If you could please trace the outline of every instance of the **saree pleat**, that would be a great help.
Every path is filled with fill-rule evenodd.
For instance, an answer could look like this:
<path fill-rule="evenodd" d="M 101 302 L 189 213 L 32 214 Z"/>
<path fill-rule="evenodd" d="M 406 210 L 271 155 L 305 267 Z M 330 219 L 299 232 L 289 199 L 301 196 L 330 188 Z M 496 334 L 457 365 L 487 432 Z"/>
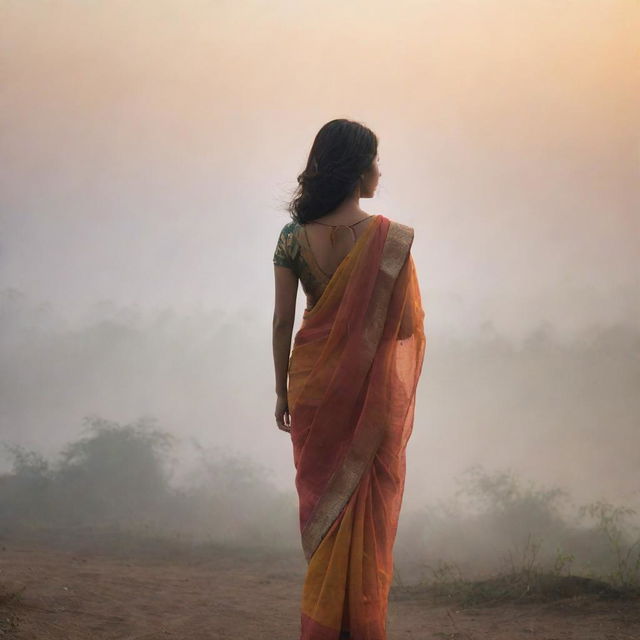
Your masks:
<path fill-rule="evenodd" d="M 348 630 L 354 640 L 385 640 L 388 596 L 393 574 L 393 548 L 403 495 L 406 465 L 405 449 L 413 427 L 416 389 L 425 351 L 424 316 L 416 271 L 410 252 L 414 230 L 378 214 L 337 269 L 314 307 L 304 313 L 302 325 L 296 334 L 289 363 L 288 399 L 303 551 L 308 563 L 302 594 L 300 640 L 337 640 Z"/>

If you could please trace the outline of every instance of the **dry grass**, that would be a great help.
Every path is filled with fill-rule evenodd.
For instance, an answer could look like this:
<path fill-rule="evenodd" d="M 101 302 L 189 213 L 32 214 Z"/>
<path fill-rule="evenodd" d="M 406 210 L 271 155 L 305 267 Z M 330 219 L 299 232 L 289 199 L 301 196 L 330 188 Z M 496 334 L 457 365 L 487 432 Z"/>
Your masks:
<path fill-rule="evenodd" d="M 602 580 L 579 576 L 562 576 L 551 573 L 539 573 L 533 576 L 523 572 L 499 575 L 480 580 L 469 580 L 459 579 L 404 586 L 393 586 L 390 598 L 397 600 L 422 598 L 438 602 L 454 602 L 463 606 L 494 605 L 507 603 L 550 602 L 571 598 L 575 599 L 583 597 L 602 600 L 629 600 L 638 599 L 640 605 L 640 589 L 629 587 L 616 587 Z"/>

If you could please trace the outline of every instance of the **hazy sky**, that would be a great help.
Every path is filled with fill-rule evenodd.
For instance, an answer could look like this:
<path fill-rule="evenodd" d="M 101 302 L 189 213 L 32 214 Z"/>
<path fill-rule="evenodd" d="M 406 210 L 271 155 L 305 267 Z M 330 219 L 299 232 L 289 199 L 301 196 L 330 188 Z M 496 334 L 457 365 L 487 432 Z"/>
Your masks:
<path fill-rule="evenodd" d="M 280 229 L 289 219 L 282 205 L 291 194 L 318 128 L 336 116 L 359 120 L 378 133 L 381 176 L 377 197 L 360 201 L 363 208 L 415 227 L 413 253 L 421 286 L 429 345 L 410 455 L 408 492 L 439 494 L 466 463 L 481 460 L 514 466 L 592 493 L 605 473 L 621 495 L 637 489 L 635 448 L 628 445 L 637 432 L 636 369 L 632 359 L 597 367 L 599 355 L 551 355 L 503 365 L 491 351 L 470 352 L 452 363 L 443 343 L 454 334 L 473 341 L 486 321 L 515 341 L 543 322 L 571 340 L 591 325 L 640 324 L 640 3 L 634 0 L 329 1 L 0 0 L 0 290 L 17 289 L 35 306 L 48 300 L 58 315 L 83 325 L 115 307 L 136 307 L 152 319 L 147 327 L 116 344 L 121 334 L 101 327 L 25 347 L 3 340 L 16 371 L 7 366 L 3 432 L 32 446 L 56 446 L 76 436 L 82 416 L 91 411 L 125 423 L 148 411 L 176 432 L 196 433 L 210 444 L 237 448 L 277 469 L 281 486 L 292 487 L 291 447 L 275 429 L 271 336 L 274 249 Z M 166 307 L 186 319 L 182 324 L 155 313 Z M 558 398 L 554 374 L 570 387 L 567 398 Z M 603 342 L 624 354 L 614 335 Z M 217 331 L 226 314 L 235 324 Z"/>
<path fill-rule="evenodd" d="M 336 116 L 363 121 L 379 135 L 382 178 L 376 198 L 360 202 L 365 209 L 411 225 L 416 229 L 414 252 L 432 330 L 464 331 L 488 319 L 514 338 L 545 319 L 567 332 L 590 324 L 638 317 L 640 60 L 640 5 L 634 1 L 501 1 L 297 2 L 271 1 L 28 1 L 1 2 L 1 284 L 50 302 L 66 314 L 82 314 L 88 305 L 103 299 L 144 308 L 246 308 L 270 316 L 273 300 L 272 254 L 279 229 L 289 218 L 278 206 L 290 193 L 318 127 Z"/>

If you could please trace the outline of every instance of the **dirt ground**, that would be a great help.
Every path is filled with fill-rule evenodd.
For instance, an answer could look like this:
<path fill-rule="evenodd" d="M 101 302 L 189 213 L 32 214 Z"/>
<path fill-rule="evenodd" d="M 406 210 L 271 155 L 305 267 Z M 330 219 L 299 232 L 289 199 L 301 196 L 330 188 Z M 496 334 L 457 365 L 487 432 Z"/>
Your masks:
<path fill-rule="evenodd" d="M 40 543 L 2 540 L 0 544 L 0 639 L 75 640 L 111 639 L 134 640 L 198 640 L 203 639 L 298 640 L 299 600 L 305 564 L 302 554 L 271 554 L 210 550 L 206 553 L 151 552 L 111 551 L 97 547 L 72 550 Z M 498 640 L 621 640 L 640 639 L 640 600 L 601 600 L 593 596 L 560 600 L 552 603 L 465 607 L 437 604 L 428 598 L 398 599 L 392 595 L 389 606 L 389 640 L 434 639 L 465 640 L 487 639 Z"/>

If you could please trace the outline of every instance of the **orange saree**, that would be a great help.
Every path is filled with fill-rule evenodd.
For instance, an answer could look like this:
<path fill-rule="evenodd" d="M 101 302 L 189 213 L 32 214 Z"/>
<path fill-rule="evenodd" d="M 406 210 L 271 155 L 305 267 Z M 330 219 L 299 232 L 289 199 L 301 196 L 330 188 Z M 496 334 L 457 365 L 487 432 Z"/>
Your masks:
<path fill-rule="evenodd" d="M 423 311 L 415 267 L 410 252 L 414 229 L 377 214 L 338 267 L 313 308 L 304 312 L 302 324 L 295 336 L 288 371 L 288 402 L 299 508 L 302 545 L 308 565 L 302 591 L 300 640 L 385 640 L 388 596 L 393 572 L 392 553 L 404 488 L 406 445 L 413 427 L 415 395 L 426 346 Z"/>

